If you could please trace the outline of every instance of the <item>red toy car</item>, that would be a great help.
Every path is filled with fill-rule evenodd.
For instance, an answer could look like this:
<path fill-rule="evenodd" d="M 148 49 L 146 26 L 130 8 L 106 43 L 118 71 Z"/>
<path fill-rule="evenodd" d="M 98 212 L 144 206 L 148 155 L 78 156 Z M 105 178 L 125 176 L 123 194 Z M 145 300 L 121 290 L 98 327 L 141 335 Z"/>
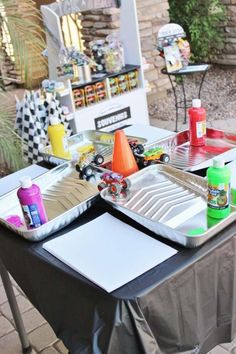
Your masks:
<path fill-rule="evenodd" d="M 129 188 L 129 181 L 119 174 L 114 172 L 104 172 L 101 178 L 102 180 L 103 181 L 98 184 L 98 190 L 100 191 L 107 187 L 110 193 L 117 196 L 118 195 L 123 191 L 124 191 Z"/>

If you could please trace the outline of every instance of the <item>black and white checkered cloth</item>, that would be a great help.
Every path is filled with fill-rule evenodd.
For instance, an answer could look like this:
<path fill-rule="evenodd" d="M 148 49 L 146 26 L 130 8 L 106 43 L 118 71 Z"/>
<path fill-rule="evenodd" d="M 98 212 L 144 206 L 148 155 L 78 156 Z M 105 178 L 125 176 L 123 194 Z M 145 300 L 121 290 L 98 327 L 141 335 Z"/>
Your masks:
<path fill-rule="evenodd" d="M 24 154 L 29 163 L 37 163 L 43 159 L 40 155 L 40 151 L 48 142 L 48 137 L 47 133 L 50 117 L 54 115 L 58 116 L 59 120 L 64 124 L 68 136 L 72 135 L 72 130 L 70 128 L 65 116 L 63 115 L 59 100 L 53 94 L 51 98 L 41 99 L 40 92 L 32 92 L 26 91 L 23 100 L 16 102 L 16 113 L 15 130 L 22 139 L 23 141 Z"/>

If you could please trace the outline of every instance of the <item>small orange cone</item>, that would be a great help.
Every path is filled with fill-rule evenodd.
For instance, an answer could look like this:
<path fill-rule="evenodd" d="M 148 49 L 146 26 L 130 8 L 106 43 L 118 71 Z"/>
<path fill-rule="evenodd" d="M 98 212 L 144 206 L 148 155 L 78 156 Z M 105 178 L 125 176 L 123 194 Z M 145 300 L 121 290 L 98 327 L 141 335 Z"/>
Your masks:
<path fill-rule="evenodd" d="M 115 136 L 113 152 L 112 167 L 112 171 L 119 173 L 126 177 L 138 171 L 138 166 L 134 157 L 126 136 L 123 130 L 118 130 L 115 132 Z"/>

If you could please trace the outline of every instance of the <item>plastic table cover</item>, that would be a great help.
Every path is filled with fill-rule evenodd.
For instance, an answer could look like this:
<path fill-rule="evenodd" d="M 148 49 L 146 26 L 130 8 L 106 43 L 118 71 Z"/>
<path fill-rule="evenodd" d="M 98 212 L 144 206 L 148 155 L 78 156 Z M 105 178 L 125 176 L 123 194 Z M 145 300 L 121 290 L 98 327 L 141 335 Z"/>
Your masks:
<path fill-rule="evenodd" d="M 187 249 L 160 238 L 128 218 L 111 209 L 100 201 L 68 227 L 50 238 L 55 237 L 91 220 L 105 211 L 108 211 L 140 230 L 178 249 L 178 254 L 113 292 L 109 294 L 58 260 L 42 249 L 42 242 L 30 243 L 0 226 L 0 256 L 6 267 L 33 304 L 42 314 L 72 354 L 144 354 L 205 353 L 218 344 L 231 341 L 236 332 L 236 225 L 232 225 L 201 247 L 194 249 Z"/>

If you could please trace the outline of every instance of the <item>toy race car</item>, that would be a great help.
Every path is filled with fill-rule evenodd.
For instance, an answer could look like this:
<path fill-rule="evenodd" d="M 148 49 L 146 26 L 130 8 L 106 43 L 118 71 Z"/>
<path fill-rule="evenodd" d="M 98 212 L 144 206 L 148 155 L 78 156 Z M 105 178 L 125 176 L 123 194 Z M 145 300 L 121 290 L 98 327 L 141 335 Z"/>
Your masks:
<path fill-rule="evenodd" d="M 142 144 L 141 145 L 137 139 L 133 139 L 135 140 L 128 140 L 129 145 L 131 148 L 131 149 L 134 154 L 143 154 L 144 150 L 144 148 Z"/>
<path fill-rule="evenodd" d="M 79 172 L 80 176 L 80 178 L 84 178 L 89 177 L 93 174 L 93 170 L 92 166 L 89 165 L 92 163 L 93 163 L 97 165 L 101 165 L 104 161 L 104 157 L 101 155 L 96 153 L 94 148 L 92 144 L 85 149 L 83 151 L 80 155 L 79 159 L 75 166 L 76 170 Z"/>
<path fill-rule="evenodd" d="M 163 148 L 161 147 L 154 147 L 156 148 L 152 148 L 143 153 L 143 161 L 145 166 L 149 164 L 151 164 L 152 161 L 160 160 L 161 162 L 168 163 L 170 160 L 170 156 L 166 153 L 165 153 Z"/>
<path fill-rule="evenodd" d="M 98 184 L 98 190 L 100 191 L 107 187 L 108 187 L 109 193 L 116 196 L 121 195 L 119 194 L 123 192 L 130 187 L 129 182 L 129 181 L 119 174 L 114 172 L 105 172 L 101 177 L 102 180 L 103 181 Z"/>

